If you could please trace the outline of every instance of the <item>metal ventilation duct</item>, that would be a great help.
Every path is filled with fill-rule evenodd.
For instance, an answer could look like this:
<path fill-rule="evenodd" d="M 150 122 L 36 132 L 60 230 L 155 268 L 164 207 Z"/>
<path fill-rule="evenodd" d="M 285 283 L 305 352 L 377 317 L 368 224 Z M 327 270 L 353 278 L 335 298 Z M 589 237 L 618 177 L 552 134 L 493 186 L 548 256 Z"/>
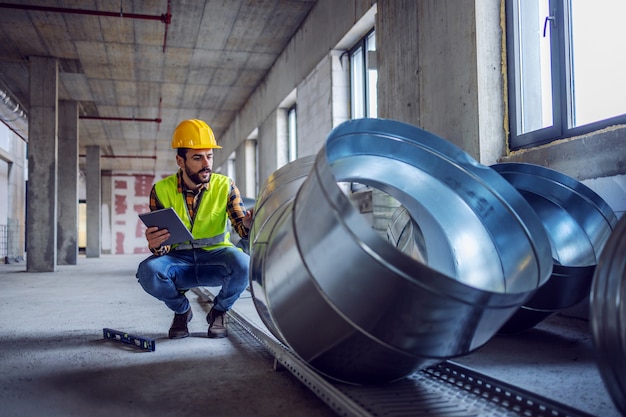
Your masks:
<path fill-rule="evenodd" d="M 282 222 L 290 218 L 294 199 L 300 187 L 310 172 L 314 162 L 314 156 L 308 156 L 296 160 L 284 166 L 272 174 L 265 183 L 255 205 L 255 216 L 250 234 L 251 250 L 255 251 L 251 258 L 250 279 L 251 289 L 255 306 L 266 327 L 278 338 L 284 340 L 279 331 L 274 325 L 271 313 L 268 308 L 270 303 L 265 290 L 266 286 L 266 281 L 272 278 L 265 275 L 268 246 L 276 228 Z"/>
<path fill-rule="evenodd" d="M 599 255 L 617 222 L 615 214 L 608 204 L 595 192 L 575 179 L 552 169 L 528 163 L 502 163 L 491 166 L 519 191 L 537 213 L 542 222 L 550 240 L 554 265 L 552 274 L 549 280 L 501 329 L 500 333 L 515 333 L 531 328 L 557 311 L 572 307 L 588 298 L 595 269 Z"/>
<path fill-rule="evenodd" d="M 626 415 L 626 367 L 626 303 L 626 216 L 622 216 L 609 238 L 599 258 L 598 264 L 594 274 L 590 296 L 590 318 L 592 334 L 598 366 L 605 385 L 615 405 L 622 415 Z"/>
<path fill-rule="evenodd" d="M 251 241 L 253 296 L 259 313 L 272 333 L 320 373 L 337 380 L 353 383 L 378 383 L 396 380 L 434 362 L 467 354 L 490 340 L 509 317 L 549 278 L 552 268 L 549 239 L 537 215 L 519 193 L 495 171 L 479 164 L 460 149 L 438 137 L 413 126 L 383 119 L 360 119 L 346 122 L 332 131 L 305 179 L 306 166 L 282 177 L 292 188 L 284 194 L 279 180 L 273 179 L 266 184 L 258 201 Z M 376 188 L 392 196 L 404 206 L 423 234 L 426 261 L 422 262 L 404 254 L 380 236 L 359 212 L 341 188 L 338 182 L 356 182 Z M 277 209 L 261 210 L 266 205 Z"/>

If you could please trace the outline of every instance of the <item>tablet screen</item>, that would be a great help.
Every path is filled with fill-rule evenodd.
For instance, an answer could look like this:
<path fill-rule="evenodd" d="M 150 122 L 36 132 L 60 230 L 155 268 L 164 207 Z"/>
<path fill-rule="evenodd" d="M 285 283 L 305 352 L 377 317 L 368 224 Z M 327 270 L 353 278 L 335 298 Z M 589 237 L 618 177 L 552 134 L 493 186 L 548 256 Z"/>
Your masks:
<path fill-rule="evenodd" d="M 170 236 L 167 241 L 162 244 L 169 245 L 193 240 L 193 236 L 183 223 L 177 213 L 171 207 L 150 212 L 139 214 L 140 218 L 147 227 L 151 227 L 155 226 L 161 229 L 168 229 Z"/>

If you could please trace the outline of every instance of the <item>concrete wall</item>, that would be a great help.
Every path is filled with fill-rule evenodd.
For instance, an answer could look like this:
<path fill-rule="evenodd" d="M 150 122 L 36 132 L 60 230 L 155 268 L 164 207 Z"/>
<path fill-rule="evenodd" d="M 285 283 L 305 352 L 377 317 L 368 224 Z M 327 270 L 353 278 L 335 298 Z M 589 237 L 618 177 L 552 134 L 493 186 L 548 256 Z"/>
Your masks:
<path fill-rule="evenodd" d="M 338 50 L 332 50 L 322 60 L 303 82 L 298 85 L 297 94 L 297 106 L 298 158 L 315 154 L 322 148 L 330 131 L 350 118 L 350 111 L 349 107 L 350 91 L 348 57 L 342 54 L 346 51 Z"/>
<path fill-rule="evenodd" d="M 331 65 L 332 61 L 329 55 L 326 55 L 307 77 L 298 85 L 297 94 L 297 109 L 298 157 L 303 157 L 317 153 L 323 145 L 326 137 L 333 127 L 332 117 L 330 104 L 332 100 Z"/>
<path fill-rule="evenodd" d="M 283 130 L 279 124 L 286 122 L 283 114 L 284 110 L 277 108 L 267 116 L 259 126 L 258 131 L 258 152 L 259 158 L 258 165 L 259 183 L 263 184 L 272 173 L 277 170 L 286 159 L 285 151 L 279 143 L 279 131 Z"/>
<path fill-rule="evenodd" d="M 503 86 L 501 65 L 502 35 L 500 24 L 500 3 L 495 1 L 477 2 L 473 0 L 442 1 L 438 0 L 398 0 L 378 2 L 376 22 L 377 54 L 379 73 L 379 117 L 395 119 L 418 126 L 452 142 L 484 164 L 493 164 L 504 153 L 505 145 Z"/>
<path fill-rule="evenodd" d="M 456 144 L 486 166 L 498 162 L 527 162 L 549 167 L 579 180 L 596 192 L 621 216 L 626 208 L 626 126 L 616 126 L 590 134 L 558 141 L 539 147 L 513 152 L 507 150 L 508 135 L 505 82 L 505 56 L 503 25 L 503 2 L 466 0 L 445 1 L 433 0 L 396 0 L 378 2 L 376 26 L 379 72 L 379 116 L 404 121 L 426 129 Z"/>
<path fill-rule="evenodd" d="M 335 127 L 349 118 L 349 74 L 346 62 L 342 64 L 341 57 L 342 51 L 333 50 L 329 52 L 296 88 L 298 158 L 317 153 L 323 145 L 329 132 Z M 288 162 L 286 141 L 287 137 L 287 125 L 286 108 L 279 106 L 260 124 L 258 135 L 259 157 L 259 184 L 263 185 L 270 175 Z"/>
<path fill-rule="evenodd" d="M 319 0 L 300 29 L 296 33 L 284 51 L 277 60 L 271 70 L 240 112 L 222 137 L 221 142 L 226 152 L 216 160 L 216 166 L 224 163 L 225 156 L 234 151 L 250 132 L 257 128 L 302 81 L 307 78 L 310 74 L 356 23 L 376 2 L 372 0 Z"/>
<path fill-rule="evenodd" d="M 558 141 L 538 147 L 513 152 L 501 158 L 501 162 L 522 162 L 531 163 L 548 167 L 579 180 L 601 196 L 611 207 L 620 218 L 626 211 L 626 126 L 615 126 L 589 134 Z"/>

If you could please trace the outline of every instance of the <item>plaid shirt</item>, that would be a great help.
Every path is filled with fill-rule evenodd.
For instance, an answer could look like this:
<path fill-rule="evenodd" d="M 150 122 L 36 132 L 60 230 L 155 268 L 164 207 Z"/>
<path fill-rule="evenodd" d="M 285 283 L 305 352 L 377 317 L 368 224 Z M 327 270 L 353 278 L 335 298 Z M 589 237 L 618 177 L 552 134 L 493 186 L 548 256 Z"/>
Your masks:
<path fill-rule="evenodd" d="M 239 191 L 234 182 L 230 179 L 230 192 L 226 209 L 232 226 L 237 233 L 243 238 L 248 236 L 249 231 L 244 225 L 243 220 L 245 216 L 246 210 L 240 195 Z M 185 195 L 187 207 L 192 227 L 193 226 L 198 205 L 204 195 L 204 191 L 208 190 L 210 183 L 204 183 L 193 189 L 189 189 L 186 185 L 183 179 L 182 170 L 177 171 L 177 192 Z M 156 192 L 155 185 L 151 189 L 149 205 L 151 211 L 153 211 L 165 208 L 158 199 Z M 156 255 L 162 255 L 168 253 L 171 248 L 168 244 L 157 249 L 149 248 Z"/>

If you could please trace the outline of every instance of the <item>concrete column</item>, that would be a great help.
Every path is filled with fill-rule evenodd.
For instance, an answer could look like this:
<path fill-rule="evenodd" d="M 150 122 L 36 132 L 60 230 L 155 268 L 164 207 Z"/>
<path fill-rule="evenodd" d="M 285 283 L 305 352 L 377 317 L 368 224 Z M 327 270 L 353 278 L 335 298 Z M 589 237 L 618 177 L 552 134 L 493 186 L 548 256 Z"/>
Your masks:
<path fill-rule="evenodd" d="M 100 242 L 101 246 L 101 254 L 112 254 L 113 244 L 112 223 L 112 210 L 114 202 L 113 197 L 112 171 L 102 171 L 100 176 L 101 180 L 101 238 Z"/>
<path fill-rule="evenodd" d="M 29 77 L 30 81 L 29 88 L 30 100 L 29 125 L 28 168 L 27 210 L 26 220 L 27 245 L 27 272 L 47 272 L 56 271 L 57 255 L 57 162 L 58 145 L 57 134 L 58 64 L 56 59 L 43 57 L 30 57 Z"/>
<path fill-rule="evenodd" d="M 502 147 L 490 143 L 488 148 L 482 149 L 479 139 L 496 140 L 503 144 L 503 104 L 501 90 L 501 36 L 499 22 L 499 2 L 483 2 L 474 0 L 441 1 L 437 0 L 396 0 L 377 2 L 376 29 L 378 71 L 378 103 L 379 117 L 395 119 L 416 125 L 452 142 L 478 160 L 483 155 L 482 160 L 492 163 Z"/>
<path fill-rule="evenodd" d="M 58 142 L 60 151 L 58 157 L 58 176 L 59 184 L 63 184 L 58 191 L 58 202 L 57 249 L 58 253 L 57 264 L 62 265 L 76 265 L 78 256 L 78 133 L 78 103 L 74 101 L 61 101 L 58 106 L 59 114 L 59 123 Z"/>
<path fill-rule="evenodd" d="M 100 148 L 97 146 L 87 146 L 86 151 L 86 193 L 87 215 L 87 239 L 86 254 L 87 258 L 96 258 L 100 257 L 101 247 L 101 190 L 100 155 Z"/>
<path fill-rule="evenodd" d="M 378 117 L 389 118 L 421 127 L 420 90 L 420 56 L 419 33 L 422 29 L 418 23 L 419 19 L 418 9 L 425 3 L 412 0 L 380 1 L 377 5 L 376 24 L 376 34 L 378 81 Z"/>

